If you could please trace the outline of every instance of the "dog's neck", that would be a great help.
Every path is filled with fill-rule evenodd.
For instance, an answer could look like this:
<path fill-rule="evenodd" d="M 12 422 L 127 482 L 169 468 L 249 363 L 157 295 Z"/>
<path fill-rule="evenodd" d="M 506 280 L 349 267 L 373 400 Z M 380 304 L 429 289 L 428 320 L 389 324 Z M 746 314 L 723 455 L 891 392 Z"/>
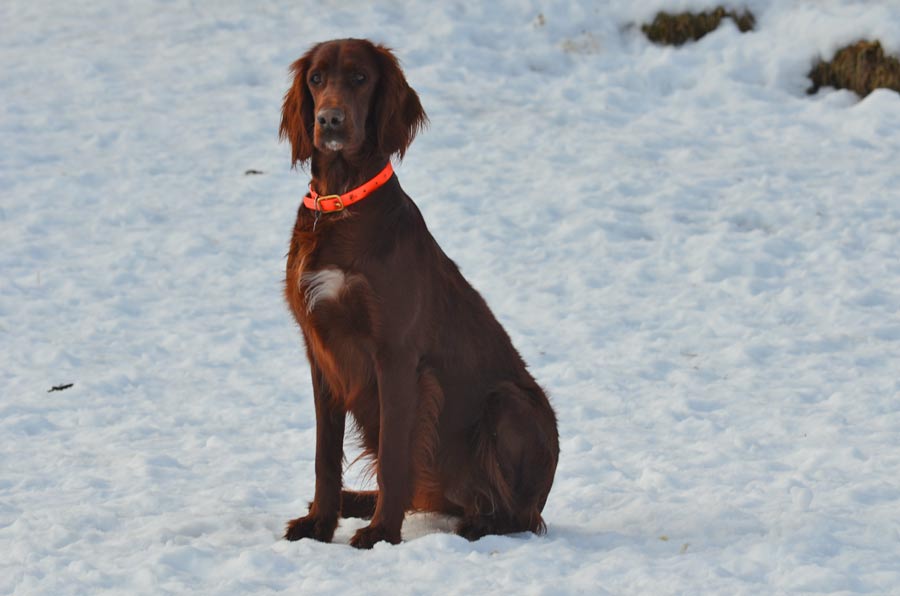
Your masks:
<path fill-rule="evenodd" d="M 314 149 L 311 159 L 312 188 L 321 195 L 332 194 L 342 194 L 353 188 L 362 185 L 376 175 L 384 167 L 388 160 L 388 156 L 377 155 L 371 152 L 367 152 L 360 155 L 346 156 L 341 152 L 324 152 Z"/>

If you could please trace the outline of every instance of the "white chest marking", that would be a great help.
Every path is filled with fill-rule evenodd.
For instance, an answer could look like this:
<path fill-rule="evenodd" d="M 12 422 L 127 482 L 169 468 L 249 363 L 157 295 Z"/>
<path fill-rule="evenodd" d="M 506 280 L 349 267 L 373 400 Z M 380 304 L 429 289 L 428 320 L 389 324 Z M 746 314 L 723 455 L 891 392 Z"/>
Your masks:
<path fill-rule="evenodd" d="M 318 302 L 322 300 L 336 300 L 346 281 L 344 272 L 338 269 L 322 269 L 324 270 L 306 272 L 302 274 L 298 283 L 300 291 L 304 294 L 307 313 L 312 312 Z"/>

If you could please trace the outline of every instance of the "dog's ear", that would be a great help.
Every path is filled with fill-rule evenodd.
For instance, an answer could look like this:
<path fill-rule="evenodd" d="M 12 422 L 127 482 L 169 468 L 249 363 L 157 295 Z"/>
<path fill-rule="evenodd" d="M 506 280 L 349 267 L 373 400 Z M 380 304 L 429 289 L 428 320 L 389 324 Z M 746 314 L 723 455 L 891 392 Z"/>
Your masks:
<path fill-rule="evenodd" d="M 306 78 L 312 56 L 317 48 L 316 45 L 302 57 L 294 62 L 290 68 L 293 78 L 292 85 L 285 95 L 282 113 L 282 119 L 279 132 L 279 139 L 290 141 L 292 148 L 292 167 L 296 167 L 298 162 L 305 162 L 311 157 L 313 150 L 313 130 L 314 124 L 313 113 L 314 109 L 312 97 L 308 88 Z"/>
<path fill-rule="evenodd" d="M 374 115 L 378 146 L 381 152 L 387 155 L 397 154 L 401 160 L 417 133 L 427 124 L 427 118 L 417 94 L 408 84 L 396 58 L 389 49 L 378 44 L 375 48 L 380 74 L 374 109 Z"/>

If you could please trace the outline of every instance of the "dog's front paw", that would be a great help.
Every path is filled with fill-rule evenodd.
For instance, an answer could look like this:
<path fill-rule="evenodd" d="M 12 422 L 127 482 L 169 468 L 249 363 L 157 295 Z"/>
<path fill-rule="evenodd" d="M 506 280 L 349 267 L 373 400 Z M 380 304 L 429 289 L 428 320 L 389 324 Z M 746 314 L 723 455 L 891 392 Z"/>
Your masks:
<path fill-rule="evenodd" d="M 390 532 L 382 525 L 373 525 L 375 524 L 359 529 L 352 538 L 350 544 L 356 548 L 365 549 L 371 549 L 376 542 L 384 541 L 397 545 L 400 541 L 400 531 Z"/>
<path fill-rule="evenodd" d="M 304 538 L 311 538 L 323 542 L 330 542 L 337 526 L 337 516 L 331 517 L 325 517 L 310 515 L 292 520 L 288 522 L 284 538 L 290 541 L 295 541 Z"/>

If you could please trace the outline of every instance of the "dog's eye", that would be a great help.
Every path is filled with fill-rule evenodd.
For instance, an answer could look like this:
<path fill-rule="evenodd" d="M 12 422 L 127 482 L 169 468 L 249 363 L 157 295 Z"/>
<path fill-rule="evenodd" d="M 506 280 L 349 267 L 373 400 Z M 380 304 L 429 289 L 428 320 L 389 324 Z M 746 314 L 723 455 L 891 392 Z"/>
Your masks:
<path fill-rule="evenodd" d="M 351 81 L 357 85 L 361 85 L 366 82 L 367 78 L 364 73 L 356 72 L 351 75 Z"/>
<path fill-rule="evenodd" d="M 309 80 L 312 85 L 318 85 L 322 83 L 322 77 L 320 73 L 316 72 L 311 74 Z"/>

